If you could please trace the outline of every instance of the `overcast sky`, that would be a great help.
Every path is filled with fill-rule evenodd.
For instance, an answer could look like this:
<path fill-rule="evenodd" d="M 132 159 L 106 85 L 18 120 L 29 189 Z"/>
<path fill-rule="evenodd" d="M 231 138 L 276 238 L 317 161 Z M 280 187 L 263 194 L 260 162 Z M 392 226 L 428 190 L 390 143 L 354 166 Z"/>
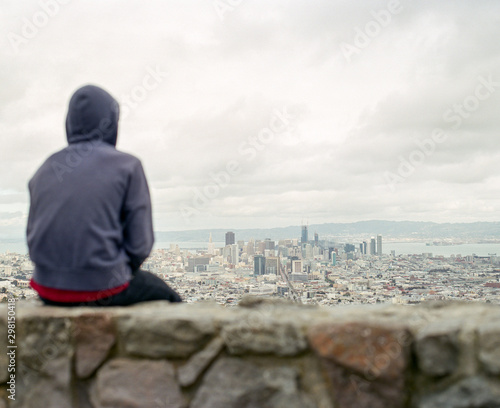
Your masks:
<path fill-rule="evenodd" d="M 122 104 L 118 148 L 140 157 L 150 184 L 156 230 L 269 227 L 330 222 L 347 222 L 372 219 L 447 222 L 499 221 L 500 197 L 500 2 L 496 0 L 457 1 L 240 0 L 56 1 L 1 0 L 0 15 L 0 136 L 0 236 L 19 233 L 25 229 L 28 206 L 27 181 L 49 154 L 66 146 L 64 123 L 69 97 L 79 87 L 90 82 L 106 89 Z"/>

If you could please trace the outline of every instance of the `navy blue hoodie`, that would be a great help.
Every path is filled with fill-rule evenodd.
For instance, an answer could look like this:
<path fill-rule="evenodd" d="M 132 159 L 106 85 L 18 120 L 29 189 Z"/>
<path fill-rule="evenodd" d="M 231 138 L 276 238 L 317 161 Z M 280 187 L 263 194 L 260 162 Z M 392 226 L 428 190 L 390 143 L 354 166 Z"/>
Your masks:
<path fill-rule="evenodd" d="M 99 291 L 121 286 L 131 279 L 132 271 L 138 268 L 150 253 L 154 242 L 151 205 L 148 185 L 141 163 L 136 157 L 116 150 L 119 111 L 117 102 L 105 91 L 99 87 L 88 85 L 77 90 L 70 100 L 66 123 L 68 147 L 50 156 L 38 170 L 29 182 L 30 208 L 27 229 L 27 238 L 30 256 L 35 265 L 33 280 L 40 285 L 55 289 L 89 291 Z"/>

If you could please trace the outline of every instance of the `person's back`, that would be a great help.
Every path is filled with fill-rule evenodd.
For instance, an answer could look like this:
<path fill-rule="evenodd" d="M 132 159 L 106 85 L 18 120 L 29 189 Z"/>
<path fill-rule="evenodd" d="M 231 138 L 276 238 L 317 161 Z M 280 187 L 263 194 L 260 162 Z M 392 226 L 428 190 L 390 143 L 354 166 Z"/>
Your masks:
<path fill-rule="evenodd" d="M 150 197 L 147 182 L 140 161 L 133 156 L 116 150 L 118 123 L 118 104 L 108 93 L 100 88 L 90 85 L 79 89 L 71 98 L 66 123 L 66 130 L 69 146 L 48 158 L 29 182 L 31 202 L 27 231 L 27 237 L 30 256 L 35 264 L 32 286 L 47 303 L 73 303 L 94 301 L 124 294 L 133 276 L 151 251 L 154 241 Z M 127 304 L 145 300 L 140 296 L 133 301 L 121 302 Z"/>

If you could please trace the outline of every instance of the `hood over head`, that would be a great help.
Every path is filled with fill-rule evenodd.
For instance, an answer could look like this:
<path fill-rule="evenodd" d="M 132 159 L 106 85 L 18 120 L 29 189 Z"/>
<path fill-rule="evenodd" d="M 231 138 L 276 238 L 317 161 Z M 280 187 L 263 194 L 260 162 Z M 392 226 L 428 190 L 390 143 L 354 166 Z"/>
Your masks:
<path fill-rule="evenodd" d="M 101 88 L 93 85 L 86 85 L 76 91 L 70 99 L 66 121 L 66 129 L 67 139 L 69 144 L 93 140 L 100 140 L 112 145 L 116 146 L 118 128 L 119 106 L 116 100 L 107 92 Z"/>

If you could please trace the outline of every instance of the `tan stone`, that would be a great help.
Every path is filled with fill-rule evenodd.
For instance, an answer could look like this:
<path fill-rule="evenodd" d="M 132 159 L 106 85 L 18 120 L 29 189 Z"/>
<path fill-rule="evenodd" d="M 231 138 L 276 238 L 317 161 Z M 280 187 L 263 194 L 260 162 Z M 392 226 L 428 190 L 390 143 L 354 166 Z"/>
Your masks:
<path fill-rule="evenodd" d="M 76 373 L 79 378 L 86 378 L 92 374 L 103 362 L 106 358 L 110 350 L 116 341 L 116 336 L 113 327 L 110 315 L 93 313 L 91 314 L 85 314 L 77 317 L 74 322 L 75 356 L 75 365 Z"/>
<path fill-rule="evenodd" d="M 340 325 L 318 325 L 309 330 L 309 341 L 313 349 L 320 356 L 331 382 L 332 392 L 339 408 L 355 407 L 360 408 L 380 408 L 403 407 L 407 399 L 405 374 L 409 363 L 408 332 L 403 329 L 394 329 L 357 323 L 348 323 Z"/>

